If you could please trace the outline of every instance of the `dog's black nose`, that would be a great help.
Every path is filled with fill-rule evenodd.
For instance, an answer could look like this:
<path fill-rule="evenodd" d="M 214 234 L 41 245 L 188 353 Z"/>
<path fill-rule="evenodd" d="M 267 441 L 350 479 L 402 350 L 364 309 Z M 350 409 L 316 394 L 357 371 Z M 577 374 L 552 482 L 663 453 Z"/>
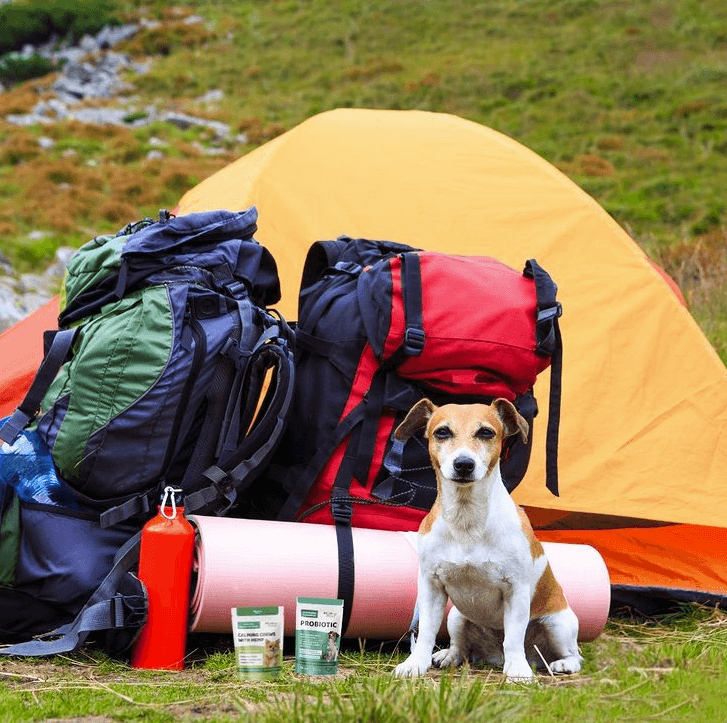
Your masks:
<path fill-rule="evenodd" d="M 475 462 L 471 457 L 463 456 L 459 456 L 453 462 L 453 467 L 456 474 L 461 477 L 469 477 L 474 472 L 475 466 Z"/>

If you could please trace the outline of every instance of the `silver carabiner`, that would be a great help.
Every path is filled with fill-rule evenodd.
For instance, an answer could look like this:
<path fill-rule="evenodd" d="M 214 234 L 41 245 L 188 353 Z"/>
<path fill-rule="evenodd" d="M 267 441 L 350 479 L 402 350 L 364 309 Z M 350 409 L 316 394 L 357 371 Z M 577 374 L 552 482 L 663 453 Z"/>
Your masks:
<path fill-rule="evenodd" d="M 176 518 L 177 514 L 176 497 L 175 495 L 181 493 L 181 489 L 170 486 L 166 486 L 164 489 L 160 512 L 163 517 L 171 520 Z M 171 504 L 172 512 L 171 516 L 166 514 L 167 500 L 171 498 Z"/>

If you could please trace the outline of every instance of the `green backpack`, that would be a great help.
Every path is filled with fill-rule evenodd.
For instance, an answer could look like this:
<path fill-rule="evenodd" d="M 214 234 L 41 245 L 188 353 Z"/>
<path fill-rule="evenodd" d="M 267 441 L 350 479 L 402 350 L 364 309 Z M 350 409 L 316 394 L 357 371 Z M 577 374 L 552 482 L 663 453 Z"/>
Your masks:
<path fill-rule="evenodd" d="M 114 236 L 99 236 L 81 248 L 69 263 L 62 296 L 58 331 L 46 332 L 48 352 L 29 393 L 14 415 L 0 429 L 0 438 L 10 443 L 37 416 L 37 432 L 50 450 L 61 476 L 81 495 L 106 502 L 103 524 L 112 524 L 155 509 L 161 488 L 169 484 L 183 489 L 186 509 L 206 513 L 225 513 L 239 501 L 238 496 L 270 457 L 281 434 L 289 408 L 293 379 L 292 333 L 283 319 L 267 308 L 281 298 L 274 257 L 255 240 L 257 212 L 254 207 L 242 212 L 215 211 L 175 217 L 163 212 L 156 223 L 148 219 L 126 227 Z"/>
<path fill-rule="evenodd" d="M 0 452 L 0 655 L 50 655 L 75 650 L 91 635 L 105 634 L 104 648 L 115 655 L 127 648 L 147 616 L 145 588 L 133 573 L 138 563 L 140 526 L 157 510 L 163 488 L 181 489 L 185 511 L 206 514 L 235 514 L 243 510 L 249 485 L 268 463 L 285 427 L 293 391 L 293 334 L 284 320 L 269 308 L 281 295 L 273 256 L 253 238 L 258 213 L 252 208 L 242 212 L 216 211 L 175 217 L 163 212 L 157 222 L 147 219 L 127 226 L 117 234 L 92 239 L 71 259 L 64 285 L 59 330 L 46 332 L 47 354 L 25 399 L 12 416 L 0 422 L 0 439 L 8 443 Z"/>

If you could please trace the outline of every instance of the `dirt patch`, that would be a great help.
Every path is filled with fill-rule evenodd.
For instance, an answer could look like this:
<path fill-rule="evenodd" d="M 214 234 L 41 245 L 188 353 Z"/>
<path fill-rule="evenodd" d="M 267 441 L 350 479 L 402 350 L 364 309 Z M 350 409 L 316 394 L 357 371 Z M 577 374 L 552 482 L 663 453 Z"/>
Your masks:
<path fill-rule="evenodd" d="M 580 175 L 590 177 L 611 177 L 616 175 L 616 170 L 613 164 L 608 160 L 597 154 L 580 154 L 571 161 L 564 161 L 556 164 L 559 169 L 568 175 Z"/>
<path fill-rule="evenodd" d="M 0 661 L 0 688 L 12 693 L 22 693 L 37 701 L 50 691 L 61 696 L 66 691 L 91 690 L 105 696 L 114 695 L 120 704 L 135 709 L 153 709 L 161 707 L 172 712 L 176 717 L 211 719 L 217 716 L 236 716 L 247 711 L 245 703 L 237 694 L 241 685 L 231 670 L 212 671 L 191 666 L 182 671 L 138 671 L 128 668 L 122 668 L 116 663 L 108 664 L 89 657 L 88 661 L 66 658 L 56 663 L 32 659 Z M 116 720 L 103 715 L 90 715 L 78 717 L 46 719 L 43 723 L 111 723 Z M 159 691 L 159 700 L 149 699 L 149 689 Z"/>
<path fill-rule="evenodd" d="M 668 27 L 673 23 L 674 13 L 672 8 L 666 5 L 662 5 L 655 8 L 654 9 L 649 17 L 652 26 L 658 29 L 663 29 Z"/>
<path fill-rule="evenodd" d="M 664 252 L 659 260 L 660 265 L 677 283 L 688 298 L 695 298 L 709 293 L 712 288 L 727 285 L 727 233 L 722 229 L 697 237 L 696 242 L 684 242 L 672 245 Z"/>
<path fill-rule="evenodd" d="M 636 66 L 644 69 L 650 70 L 672 64 L 678 63 L 684 61 L 684 55 L 681 51 L 652 49 L 645 48 L 636 54 L 635 63 Z"/>
<path fill-rule="evenodd" d="M 215 677 L 215 673 L 195 667 L 189 667 L 182 671 L 160 671 L 156 673 L 148 671 L 136 673 L 131 669 L 120 674 L 118 670 L 106 673 L 100 672 L 104 668 L 96 661 L 90 658 L 88 662 L 66 659 L 59 663 L 55 663 L 37 659 L 16 659 L 0 661 L 0 679 L 12 687 L 21 687 L 31 691 L 34 686 L 51 684 L 61 686 L 65 683 L 83 681 L 102 684 L 121 682 L 127 683 L 144 682 L 163 682 L 171 680 L 187 683 L 204 685 Z"/>

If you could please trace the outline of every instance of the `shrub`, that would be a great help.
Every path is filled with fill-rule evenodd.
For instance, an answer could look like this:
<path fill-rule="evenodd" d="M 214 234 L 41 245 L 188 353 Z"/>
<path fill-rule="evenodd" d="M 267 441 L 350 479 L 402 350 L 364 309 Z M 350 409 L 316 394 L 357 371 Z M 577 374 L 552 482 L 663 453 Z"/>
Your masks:
<path fill-rule="evenodd" d="M 0 57 L 0 80 L 4 83 L 16 84 L 34 78 L 42 77 L 57 69 L 52 61 L 36 53 L 27 57 L 19 56 L 13 53 L 9 53 Z"/>
<path fill-rule="evenodd" d="M 143 29 L 133 40 L 127 42 L 124 47 L 126 52 L 148 56 L 155 55 L 169 56 L 175 49 L 186 48 L 197 48 L 202 46 L 207 42 L 216 37 L 214 33 L 209 30 L 203 25 L 195 23 L 191 24 L 179 21 L 164 24 L 163 26 Z"/>
<path fill-rule="evenodd" d="M 114 0 L 14 0 L 13 2 L 0 5 L 0 55 L 19 50 L 26 44 L 37 45 L 48 41 L 55 37 L 78 39 L 83 35 L 97 32 L 107 25 L 113 25 L 119 22 L 114 16 L 115 4 Z"/>

